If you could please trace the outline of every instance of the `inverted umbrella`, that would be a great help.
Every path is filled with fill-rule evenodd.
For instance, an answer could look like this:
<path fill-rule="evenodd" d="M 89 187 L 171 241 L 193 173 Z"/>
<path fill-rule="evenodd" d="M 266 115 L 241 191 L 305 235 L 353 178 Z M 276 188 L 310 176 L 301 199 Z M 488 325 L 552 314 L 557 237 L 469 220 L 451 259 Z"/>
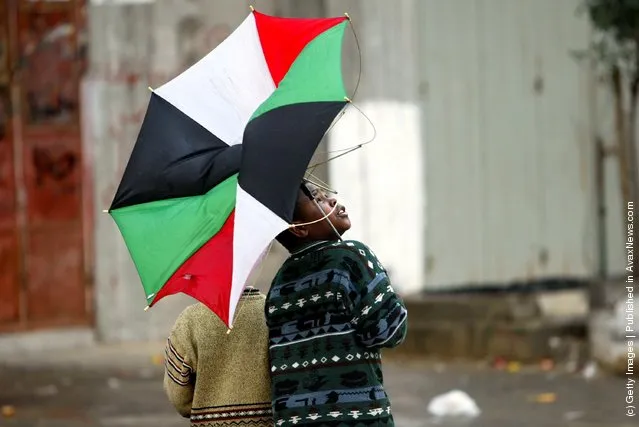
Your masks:
<path fill-rule="evenodd" d="M 305 19 L 272 17 L 253 11 L 231 35 L 205 57 L 177 77 L 153 91 L 136 143 L 109 211 L 120 230 L 140 277 L 150 307 L 166 296 L 180 292 L 190 295 L 207 305 L 230 327 L 246 280 L 273 239 L 291 223 L 299 186 L 309 162 L 321 138 L 348 101 L 343 83 L 341 61 L 343 36 L 349 18 Z"/>

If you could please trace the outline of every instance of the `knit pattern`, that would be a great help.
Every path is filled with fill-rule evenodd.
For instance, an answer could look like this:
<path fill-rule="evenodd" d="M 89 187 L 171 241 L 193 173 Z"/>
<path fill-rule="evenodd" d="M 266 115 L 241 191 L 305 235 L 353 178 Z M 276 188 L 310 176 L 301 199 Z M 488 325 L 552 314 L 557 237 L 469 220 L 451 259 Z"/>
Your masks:
<path fill-rule="evenodd" d="M 254 288 L 246 288 L 240 300 L 233 330 L 227 334 L 227 326 L 203 304 L 195 304 L 184 310 L 178 318 L 166 344 L 164 387 L 170 401 L 181 415 L 190 419 L 192 426 L 205 427 L 271 427 L 273 423 L 271 403 L 268 355 L 268 332 L 264 319 L 265 297 Z"/>
<path fill-rule="evenodd" d="M 250 404 L 221 406 L 201 408 L 193 408 L 190 417 L 192 425 L 196 425 L 202 427 L 215 426 L 256 426 L 273 425 L 272 417 L 271 402 L 260 402 L 262 403 Z"/>
<path fill-rule="evenodd" d="M 398 346 L 405 338 L 407 313 L 403 301 L 394 291 L 385 270 L 372 251 L 359 241 L 320 242 L 291 255 L 278 272 L 267 295 L 266 316 L 269 329 L 269 348 L 274 420 L 276 426 L 324 426 L 345 427 L 368 426 L 394 426 L 389 399 L 383 387 L 380 348 Z"/>

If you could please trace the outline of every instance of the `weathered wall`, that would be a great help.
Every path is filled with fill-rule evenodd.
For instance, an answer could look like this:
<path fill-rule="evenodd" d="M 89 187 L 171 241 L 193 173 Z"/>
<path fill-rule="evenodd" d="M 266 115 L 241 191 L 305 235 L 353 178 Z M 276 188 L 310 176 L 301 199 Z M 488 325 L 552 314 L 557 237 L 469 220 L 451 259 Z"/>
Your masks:
<path fill-rule="evenodd" d="M 514 280 L 530 280 L 552 277 L 589 277 L 597 272 L 599 260 L 596 217 L 594 140 L 601 112 L 595 98 L 595 81 L 590 64 L 577 61 L 571 53 L 587 48 L 591 32 L 585 17 L 575 15 L 579 1 L 523 0 L 437 1 L 362 2 L 354 1 L 327 1 L 329 15 L 349 11 L 361 40 L 363 74 L 356 102 L 375 124 L 378 136 L 373 144 L 330 164 L 332 183 L 350 205 L 354 226 L 350 235 L 367 241 L 378 251 L 401 289 L 408 292 L 421 289 L 441 289 L 472 285 L 504 285 Z M 373 134 L 369 123 L 351 109 L 331 133 L 331 151 L 367 141 Z M 608 217 L 610 259 L 617 255 L 619 219 Z M 607 168 L 606 196 L 613 205 L 619 193 L 613 169 Z M 347 49 L 347 67 L 351 77 L 358 71 L 352 46 Z"/>
<path fill-rule="evenodd" d="M 447 2 L 428 1 L 422 3 L 421 65 L 426 127 L 425 142 L 427 146 L 426 171 L 430 223 L 426 233 L 426 286 L 431 289 L 452 286 L 505 284 L 512 280 L 592 275 L 596 268 L 595 243 L 593 131 L 591 112 L 593 81 L 589 66 L 577 62 L 570 52 L 586 48 L 590 34 L 587 21 L 575 15 L 579 1 L 525 0 L 514 2 L 486 0 L 470 4 L 455 0 Z"/>
<path fill-rule="evenodd" d="M 426 152 L 425 167 L 428 198 L 425 265 L 425 285 L 428 289 L 487 284 L 506 284 L 513 280 L 530 280 L 549 277 L 590 277 L 596 270 L 596 217 L 594 213 L 594 123 L 592 108 L 594 79 L 588 64 L 580 63 L 571 55 L 573 51 L 586 48 L 591 34 L 587 21 L 575 14 L 579 1 L 525 0 L 514 2 L 487 0 L 469 3 L 457 0 L 442 2 L 432 1 L 420 2 L 420 80 L 423 103 Z"/>
<path fill-rule="evenodd" d="M 354 225 L 348 237 L 359 238 L 370 244 L 384 262 L 402 292 L 558 275 L 591 275 L 596 269 L 596 218 L 594 209 L 593 138 L 597 112 L 592 110 L 592 76 L 588 67 L 577 63 L 570 55 L 571 50 L 585 47 L 589 34 L 588 24 L 574 16 L 577 0 L 558 3 L 552 0 L 480 0 L 470 4 L 462 0 L 405 0 L 393 2 L 352 0 L 298 1 L 272 0 L 255 3 L 260 11 L 291 16 L 340 15 L 349 12 L 360 40 L 363 73 L 354 103 L 373 121 L 378 136 L 373 144 L 329 164 L 330 181 L 348 206 Z M 137 133 L 149 98 L 148 86 L 157 87 L 220 42 L 248 13 L 247 2 L 191 0 L 159 0 L 138 2 L 94 2 L 90 11 L 91 69 L 85 83 L 85 141 L 93 151 L 95 179 L 96 262 L 96 291 L 98 331 L 104 340 L 157 338 L 164 336 L 186 299 L 172 296 L 145 314 L 143 291 L 122 239 L 109 216 L 101 213 L 111 201 Z M 331 152 L 365 142 L 373 136 L 372 126 L 362 114 L 352 107 L 330 133 Z M 351 33 L 345 41 L 345 69 L 349 91 L 353 90 L 359 74 L 359 56 Z M 262 270 L 266 279 L 253 281 L 264 289 L 284 254 L 278 246 Z"/>

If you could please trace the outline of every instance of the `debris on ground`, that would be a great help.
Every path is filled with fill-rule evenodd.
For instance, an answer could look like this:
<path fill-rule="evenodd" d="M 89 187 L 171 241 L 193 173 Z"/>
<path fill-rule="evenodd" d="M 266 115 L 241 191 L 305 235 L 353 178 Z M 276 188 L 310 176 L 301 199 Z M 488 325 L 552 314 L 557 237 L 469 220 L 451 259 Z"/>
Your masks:
<path fill-rule="evenodd" d="M 16 412 L 15 407 L 10 405 L 5 405 L 1 407 L 0 411 L 3 417 L 6 418 L 10 418 L 14 416 Z"/>
<path fill-rule="evenodd" d="M 551 371 L 553 368 L 554 370 L 554 360 L 550 358 L 544 358 L 540 363 L 540 367 L 542 371 Z"/>
<path fill-rule="evenodd" d="M 587 364 L 583 370 L 583 374 L 584 378 L 589 379 L 590 379 L 594 378 L 597 374 L 598 368 L 596 362 L 589 362 L 591 363 Z"/>
<path fill-rule="evenodd" d="M 510 373 L 516 373 L 520 371 L 521 369 L 521 365 L 519 362 L 511 361 L 513 362 L 509 362 L 507 366 L 507 371 Z"/>
<path fill-rule="evenodd" d="M 493 363 L 493 367 L 496 369 L 501 370 L 506 368 L 507 366 L 507 362 L 504 358 L 500 357 L 498 357 L 494 359 Z"/>
<path fill-rule="evenodd" d="M 449 392 L 435 397 L 430 402 L 427 409 L 429 413 L 437 417 L 477 417 L 481 412 L 475 401 L 466 393 L 460 390 L 453 390 Z"/>
<path fill-rule="evenodd" d="M 544 403 L 544 404 L 557 402 L 556 401 L 558 396 L 554 393 L 541 393 L 537 395 L 535 395 L 533 400 L 538 403 Z"/>

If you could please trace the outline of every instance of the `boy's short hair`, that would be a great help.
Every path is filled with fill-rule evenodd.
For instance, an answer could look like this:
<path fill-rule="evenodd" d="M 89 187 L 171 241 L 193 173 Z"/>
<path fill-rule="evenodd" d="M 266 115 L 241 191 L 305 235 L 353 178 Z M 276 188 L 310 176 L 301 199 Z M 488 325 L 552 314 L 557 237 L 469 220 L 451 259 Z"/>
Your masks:
<path fill-rule="evenodd" d="M 285 230 L 277 236 L 276 235 L 276 240 L 290 252 L 294 249 L 297 243 L 297 236 L 290 232 L 290 229 Z M 308 188 L 304 182 L 301 182 L 300 188 L 304 195 L 310 199 L 314 199 Z M 295 206 L 293 214 L 293 221 L 299 220 L 299 200 L 297 200 Z"/>

